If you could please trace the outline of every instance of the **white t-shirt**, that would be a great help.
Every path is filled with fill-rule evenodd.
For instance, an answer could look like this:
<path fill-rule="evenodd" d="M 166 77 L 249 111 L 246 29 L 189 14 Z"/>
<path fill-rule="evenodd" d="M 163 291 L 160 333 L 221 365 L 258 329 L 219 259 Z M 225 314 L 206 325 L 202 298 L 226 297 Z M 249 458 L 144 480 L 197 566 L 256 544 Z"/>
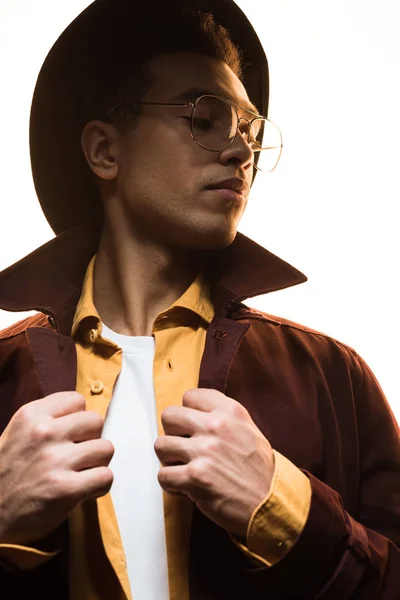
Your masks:
<path fill-rule="evenodd" d="M 102 437 L 108 439 L 114 444 L 115 453 L 110 464 L 114 477 L 111 494 L 125 553 L 132 596 L 135 600 L 169 600 L 168 575 L 162 491 L 157 478 L 160 464 L 154 450 L 154 443 L 158 435 L 157 427 L 156 404 L 153 380 L 153 364 L 155 349 L 155 341 L 153 337 L 134 337 L 117 334 L 103 324 L 102 336 L 119 345 L 122 349 L 122 368 L 114 388 L 111 402 L 106 417 Z"/>

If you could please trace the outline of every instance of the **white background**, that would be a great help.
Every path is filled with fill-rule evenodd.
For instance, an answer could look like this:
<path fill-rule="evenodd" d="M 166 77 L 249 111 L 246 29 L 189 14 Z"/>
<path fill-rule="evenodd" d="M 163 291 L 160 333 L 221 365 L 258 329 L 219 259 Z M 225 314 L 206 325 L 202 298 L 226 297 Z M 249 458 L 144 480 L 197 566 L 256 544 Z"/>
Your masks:
<path fill-rule="evenodd" d="M 310 282 L 294 288 L 252 300 L 251 304 L 268 312 L 286 317 L 327 333 L 354 347 L 369 363 L 381 384 L 396 415 L 400 420 L 400 401 L 398 385 L 400 330 L 398 314 L 399 300 L 399 261 L 398 210 L 400 198 L 400 3 L 395 0 L 237 0 L 257 29 L 269 57 L 271 86 L 270 117 L 281 127 L 284 138 L 284 152 L 277 170 L 271 174 L 257 177 L 248 209 L 241 226 L 242 231 L 307 274 Z M 88 4 L 87 0 L 54 1 L 50 0 L 0 0 L 0 146 L 1 204 L 0 269 L 9 265 L 51 238 L 53 234 L 40 211 L 31 180 L 28 146 L 29 109 L 36 77 L 47 52 L 64 27 Z M 16 315 L 0 312 L 0 328 L 12 322 Z"/>

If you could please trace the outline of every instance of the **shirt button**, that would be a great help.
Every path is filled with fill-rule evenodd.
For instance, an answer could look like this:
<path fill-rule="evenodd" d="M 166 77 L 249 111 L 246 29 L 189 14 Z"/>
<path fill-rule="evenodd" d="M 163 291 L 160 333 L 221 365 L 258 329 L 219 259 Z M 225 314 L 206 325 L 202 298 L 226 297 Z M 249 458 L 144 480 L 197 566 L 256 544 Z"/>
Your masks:
<path fill-rule="evenodd" d="M 91 392 L 94 394 L 99 394 L 103 391 L 104 387 L 104 383 L 102 381 L 98 380 L 95 381 L 91 383 Z"/>

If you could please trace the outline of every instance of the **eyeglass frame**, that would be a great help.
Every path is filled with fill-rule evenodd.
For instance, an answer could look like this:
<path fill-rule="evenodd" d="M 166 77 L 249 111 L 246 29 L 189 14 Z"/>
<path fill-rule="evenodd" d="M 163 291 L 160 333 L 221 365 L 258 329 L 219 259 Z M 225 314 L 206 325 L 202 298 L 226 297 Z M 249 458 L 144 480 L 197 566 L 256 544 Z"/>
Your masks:
<path fill-rule="evenodd" d="M 274 168 L 266 172 L 272 172 L 278 164 L 281 156 L 283 146 L 282 133 L 276 124 L 266 117 L 255 112 L 232 101 L 217 95 L 209 94 L 203 94 L 192 101 L 185 103 L 174 103 L 143 101 L 123 101 L 116 104 L 107 114 L 107 118 L 111 117 L 115 110 L 125 104 L 133 104 L 153 106 L 163 106 L 184 108 L 188 107 L 192 108 L 190 119 L 190 133 L 193 140 L 202 148 L 211 152 L 222 152 L 231 146 L 236 139 L 239 128 L 240 121 L 246 121 L 248 125 L 245 134 L 246 143 L 249 145 L 254 154 L 263 150 L 278 148 L 278 146 L 257 149 L 253 150 L 250 145 L 248 139 L 251 126 L 256 119 L 262 119 L 272 124 L 278 131 L 280 135 L 281 141 L 279 149 L 279 155 Z M 196 138 L 193 132 L 193 117 L 196 107 L 200 100 L 205 97 L 209 97 L 218 99 L 230 105 L 235 111 L 237 118 L 237 123 L 235 135 L 227 146 L 219 150 L 212 150 L 202 145 Z M 254 116 L 254 118 L 250 120 L 243 117 L 239 117 L 238 108 Z M 255 163 L 254 167 L 257 171 L 262 172 Z"/>

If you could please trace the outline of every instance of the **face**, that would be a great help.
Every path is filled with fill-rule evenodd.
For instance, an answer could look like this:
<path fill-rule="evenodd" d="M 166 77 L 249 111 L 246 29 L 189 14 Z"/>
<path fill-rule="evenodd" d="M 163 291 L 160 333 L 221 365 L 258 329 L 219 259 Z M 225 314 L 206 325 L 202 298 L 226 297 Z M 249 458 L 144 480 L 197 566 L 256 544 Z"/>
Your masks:
<path fill-rule="evenodd" d="M 238 224 L 246 206 L 253 173 L 253 153 L 240 131 L 230 146 L 223 151 L 212 152 L 199 146 L 191 137 L 190 125 L 191 107 L 141 106 L 141 114 L 135 126 L 119 134 L 114 144 L 118 169 L 114 180 L 113 197 L 108 208 L 106 199 L 106 218 L 116 209 L 120 219 L 127 220 L 131 225 L 131 231 L 169 246 L 191 249 L 213 249 L 227 246 L 235 239 Z M 150 81 L 154 83 L 142 100 L 150 102 L 169 102 L 184 103 L 188 101 L 186 91 L 195 89 L 221 96 L 245 107 L 251 105 L 244 86 L 226 63 L 197 54 L 179 53 L 157 56 L 148 63 Z M 224 187 L 224 182 L 233 178 L 242 181 L 240 194 Z M 195 93 L 190 100 L 194 101 L 201 93 Z M 241 116 L 249 116 L 245 111 Z M 240 188 L 240 181 L 235 184 Z"/>

